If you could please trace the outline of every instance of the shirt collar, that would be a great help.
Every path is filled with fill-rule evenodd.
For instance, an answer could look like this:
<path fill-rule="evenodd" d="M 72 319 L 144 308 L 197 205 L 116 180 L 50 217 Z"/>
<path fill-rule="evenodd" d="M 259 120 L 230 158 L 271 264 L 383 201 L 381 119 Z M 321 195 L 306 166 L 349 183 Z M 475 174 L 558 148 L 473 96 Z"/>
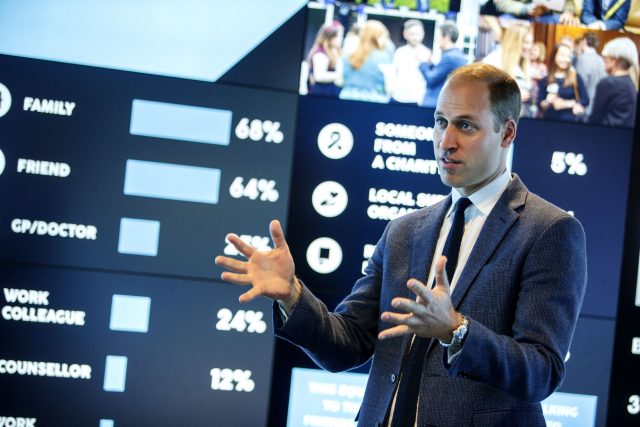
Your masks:
<path fill-rule="evenodd" d="M 508 170 L 505 170 L 503 173 L 480 189 L 469 196 L 469 198 L 476 209 L 485 216 L 488 216 L 502 194 L 508 186 L 512 178 Z M 451 213 L 456 203 L 462 196 L 456 188 L 453 188 L 451 192 L 452 199 L 452 203 L 447 214 L 448 217 Z"/>

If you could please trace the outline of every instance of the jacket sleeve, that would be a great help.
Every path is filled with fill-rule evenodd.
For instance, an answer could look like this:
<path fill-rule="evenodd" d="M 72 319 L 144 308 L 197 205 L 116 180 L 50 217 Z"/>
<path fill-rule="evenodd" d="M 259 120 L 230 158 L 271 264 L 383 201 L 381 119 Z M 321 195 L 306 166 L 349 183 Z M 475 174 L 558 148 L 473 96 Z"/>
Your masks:
<path fill-rule="evenodd" d="M 630 9 L 631 0 L 626 0 L 614 14 L 610 19 L 604 21 L 605 26 L 606 30 L 615 30 L 622 29 L 627 19 Z"/>
<path fill-rule="evenodd" d="M 556 390 L 563 380 L 565 371 L 564 361 L 568 351 L 584 295 L 586 284 L 586 252 L 584 231 L 578 221 L 568 216 L 562 216 L 550 224 L 538 238 L 528 253 L 520 274 L 519 292 L 514 319 L 509 336 L 499 334 L 471 318 L 469 331 L 463 346 L 455 360 L 449 365 L 446 356 L 447 351 L 443 351 L 443 362 L 450 377 L 468 378 L 496 388 L 527 402 L 539 402 Z"/>
<path fill-rule="evenodd" d="M 584 81 L 579 74 L 576 75 L 577 81 L 578 91 L 580 98 L 580 104 L 581 104 L 586 107 L 591 102 L 587 88 L 584 82 Z"/>
<path fill-rule="evenodd" d="M 592 23 L 598 19 L 594 13 L 594 2 L 599 0 L 584 0 L 582 9 L 581 18 L 581 22 L 586 25 L 588 25 Z"/>
<path fill-rule="evenodd" d="M 596 86 L 592 109 L 589 118 L 589 122 L 593 124 L 601 124 L 606 114 L 606 107 L 607 109 L 609 95 L 612 91 L 608 87 L 607 81 L 603 78 Z"/>
<path fill-rule="evenodd" d="M 424 63 L 420 65 L 420 69 L 427 84 L 427 87 L 433 86 L 437 86 L 444 82 L 452 68 L 451 61 L 448 57 L 443 55 L 440 62 L 436 65 L 430 62 Z"/>
<path fill-rule="evenodd" d="M 320 367 L 333 372 L 347 370 L 361 365 L 368 361 L 373 354 L 379 326 L 379 307 L 385 240 L 389 229 L 388 225 L 365 269 L 365 275 L 356 282 L 350 294 L 338 305 L 333 313 L 329 312 L 325 304 L 312 294 L 304 284 L 300 298 L 285 323 L 280 314 L 278 305 L 274 302 L 274 329 L 276 335 L 302 348 Z"/>
<path fill-rule="evenodd" d="M 521 1 L 513 0 L 494 0 L 494 3 L 498 11 L 504 13 L 514 15 L 520 17 L 528 17 L 528 4 Z"/>
<path fill-rule="evenodd" d="M 547 94 L 548 94 L 547 89 L 548 85 L 547 81 L 547 77 L 542 78 L 538 83 L 538 105 L 542 111 L 544 111 L 541 106 L 542 101 L 546 100 Z"/>

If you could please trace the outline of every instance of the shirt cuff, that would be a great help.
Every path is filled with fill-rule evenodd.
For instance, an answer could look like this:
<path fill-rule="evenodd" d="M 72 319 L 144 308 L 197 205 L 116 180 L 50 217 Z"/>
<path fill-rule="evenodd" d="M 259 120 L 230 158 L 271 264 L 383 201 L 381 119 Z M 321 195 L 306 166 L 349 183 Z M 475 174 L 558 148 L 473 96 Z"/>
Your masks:
<path fill-rule="evenodd" d="M 455 349 L 451 347 L 447 348 L 447 361 L 449 365 L 452 365 L 459 355 L 462 348 L 460 347 Z"/>
<path fill-rule="evenodd" d="M 283 324 L 286 323 L 289 317 L 289 313 L 287 312 L 285 308 L 280 301 L 277 301 L 278 306 L 282 321 Z"/>

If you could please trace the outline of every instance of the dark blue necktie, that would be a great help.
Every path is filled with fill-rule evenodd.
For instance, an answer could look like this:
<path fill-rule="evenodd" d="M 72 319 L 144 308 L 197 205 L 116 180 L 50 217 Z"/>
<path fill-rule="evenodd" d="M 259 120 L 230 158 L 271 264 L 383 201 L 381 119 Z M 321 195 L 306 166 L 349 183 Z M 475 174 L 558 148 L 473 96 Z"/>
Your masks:
<path fill-rule="evenodd" d="M 447 257 L 446 271 L 449 282 L 452 280 L 457 266 L 461 242 L 464 232 L 465 216 L 465 210 L 472 204 L 469 198 L 461 198 L 457 201 L 453 217 L 451 228 L 446 241 L 442 254 Z"/>
<path fill-rule="evenodd" d="M 392 417 L 392 427 L 411 427 L 415 425 L 419 391 L 423 367 L 429 340 L 415 335 L 404 364 L 399 385 Z M 446 271 L 449 280 L 451 280 L 456 269 L 461 242 L 464 231 L 464 214 L 471 201 L 467 198 L 460 198 L 456 204 L 451 227 L 442 253 L 447 257 Z"/>

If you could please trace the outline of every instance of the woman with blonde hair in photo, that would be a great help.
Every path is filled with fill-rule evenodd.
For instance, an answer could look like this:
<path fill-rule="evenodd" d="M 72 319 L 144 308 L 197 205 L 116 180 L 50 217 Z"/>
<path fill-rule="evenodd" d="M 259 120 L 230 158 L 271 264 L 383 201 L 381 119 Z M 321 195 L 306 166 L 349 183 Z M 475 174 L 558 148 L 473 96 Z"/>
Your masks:
<path fill-rule="evenodd" d="M 340 93 L 340 98 L 385 103 L 389 101 L 390 83 L 389 78 L 392 59 L 387 47 L 390 40 L 388 30 L 384 24 L 376 20 L 369 20 L 363 26 L 359 36 L 359 42 L 354 52 L 349 57 L 344 59 L 344 72 L 343 87 Z"/>
<path fill-rule="evenodd" d="M 339 95 L 340 89 L 336 84 L 339 80 L 341 75 L 341 48 L 344 32 L 343 26 L 337 21 L 323 24 L 308 55 L 307 60 L 309 67 L 309 76 L 307 82 L 308 94 L 313 95 L 331 96 L 336 97 Z"/>
<path fill-rule="evenodd" d="M 533 44 L 533 32 L 528 24 L 515 23 L 506 28 L 501 38 L 499 46 L 481 61 L 496 66 L 511 75 L 517 82 L 521 92 L 522 107 L 521 110 L 521 116 L 529 117 L 534 115 L 536 109 L 531 96 L 532 84 L 530 72 L 531 64 L 531 51 Z"/>
<path fill-rule="evenodd" d="M 638 51 L 634 42 L 626 37 L 619 37 L 610 41 L 604 46 L 602 53 L 605 63 L 605 69 L 608 75 L 599 81 L 596 87 L 593 106 L 589 121 L 591 123 L 609 126 L 616 126 L 633 127 L 635 121 L 639 74 Z"/>
<path fill-rule="evenodd" d="M 585 108 L 589 103 L 588 92 L 583 80 L 578 74 L 572 64 L 573 56 L 573 49 L 565 44 L 561 43 L 554 46 L 550 56 L 550 67 L 548 76 L 542 79 L 539 84 L 540 108 L 543 118 L 547 119 L 567 121 L 576 121 L 585 113 Z"/>
<path fill-rule="evenodd" d="M 537 82 L 548 74 L 548 69 L 546 63 L 546 46 L 541 42 L 535 42 L 531 48 L 530 63 L 530 75 L 531 79 Z"/>

